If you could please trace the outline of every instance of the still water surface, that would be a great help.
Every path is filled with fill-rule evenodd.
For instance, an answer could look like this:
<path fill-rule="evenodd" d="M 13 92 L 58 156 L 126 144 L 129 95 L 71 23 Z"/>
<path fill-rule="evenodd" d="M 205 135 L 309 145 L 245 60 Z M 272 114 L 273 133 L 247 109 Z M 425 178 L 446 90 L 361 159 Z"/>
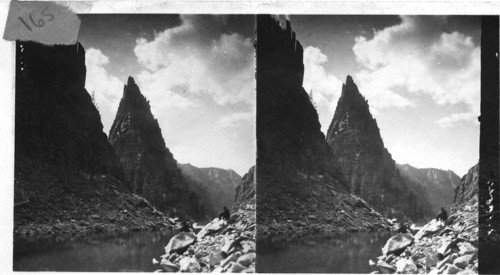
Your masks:
<path fill-rule="evenodd" d="M 153 271 L 159 268 L 152 264 L 152 258 L 159 258 L 164 252 L 164 248 L 175 232 L 171 231 L 155 231 L 153 232 L 139 232 L 107 234 L 79 237 L 65 237 L 61 236 L 42 239 L 23 239 L 19 238 L 14 240 L 14 271 L 113 271 Z"/>
<path fill-rule="evenodd" d="M 288 273 L 292 272 L 305 273 L 368 273 L 373 271 L 368 264 L 369 259 L 374 260 L 383 253 L 381 249 L 392 234 L 388 232 L 383 232 L 379 233 L 354 233 L 309 235 L 301 237 L 295 237 L 268 239 L 259 241 L 257 245 L 257 272 L 274 273 Z"/>

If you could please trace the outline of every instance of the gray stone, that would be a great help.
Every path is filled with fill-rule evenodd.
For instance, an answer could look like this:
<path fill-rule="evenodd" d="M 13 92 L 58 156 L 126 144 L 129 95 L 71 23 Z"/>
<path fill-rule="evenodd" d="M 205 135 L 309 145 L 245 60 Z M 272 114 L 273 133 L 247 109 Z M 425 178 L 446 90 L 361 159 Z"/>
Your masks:
<path fill-rule="evenodd" d="M 210 266 L 215 266 L 219 264 L 222 260 L 222 256 L 220 252 L 218 251 L 211 251 L 208 257 L 209 258 L 209 262 Z"/>
<path fill-rule="evenodd" d="M 450 265 L 449 265 L 447 269 L 446 269 L 444 274 L 456 274 L 461 271 L 462 271 L 462 269 L 458 267 L 454 264 Z"/>
<path fill-rule="evenodd" d="M 249 240 L 245 240 L 241 242 L 241 244 L 243 248 L 242 253 L 244 254 L 253 252 L 257 251 L 255 249 L 256 246 L 254 241 Z"/>
<path fill-rule="evenodd" d="M 224 220 L 220 220 L 217 218 L 216 218 L 213 220 L 200 230 L 197 235 L 198 238 L 201 239 L 206 236 L 217 232 L 221 230 L 226 226 L 227 222 Z"/>
<path fill-rule="evenodd" d="M 244 255 L 240 257 L 237 259 L 237 263 L 238 263 L 246 267 L 248 267 L 251 263 L 255 261 L 256 255 L 255 253 L 251 253 Z"/>
<path fill-rule="evenodd" d="M 399 273 L 409 274 L 413 274 L 417 273 L 417 268 L 415 264 L 412 260 L 403 258 L 401 259 L 399 259 L 396 263 L 396 272 Z"/>
<path fill-rule="evenodd" d="M 193 258 L 187 257 L 185 258 L 184 258 L 179 261 L 180 271 L 185 272 L 189 272 L 193 273 L 202 271 L 201 270 L 201 267 L 197 260 Z"/>
<path fill-rule="evenodd" d="M 396 268 L 395 267 L 391 265 L 386 263 L 386 262 L 378 260 L 376 267 L 380 270 L 378 271 L 382 272 L 384 274 L 393 274 L 396 270 Z"/>
<path fill-rule="evenodd" d="M 166 254 L 170 254 L 176 252 L 181 251 L 187 248 L 191 245 L 196 241 L 196 235 L 190 232 L 181 232 L 173 237 L 169 242 L 165 248 L 165 250 Z"/>
<path fill-rule="evenodd" d="M 232 262 L 230 266 L 227 270 L 228 272 L 233 273 L 241 273 L 245 268 L 244 266 L 236 262 Z"/>
<path fill-rule="evenodd" d="M 430 270 L 432 266 L 433 267 L 436 266 L 439 260 L 437 253 L 433 252 L 431 252 L 427 254 L 425 258 L 425 265 L 427 270 Z"/>
<path fill-rule="evenodd" d="M 241 253 L 239 252 L 235 252 L 237 253 L 232 254 L 222 261 L 221 264 L 222 267 L 225 267 L 229 265 L 229 263 L 234 262 L 241 256 Z"/>
<path fill-rule="evenodd" d="M 386 243 L 382 249 L 382 251 L 384 255 L 393 254 L 399 255 L 403 252 L 405 248 L 412 244 L 414 239 L 412 235 L 407 233 L 398 233 L 389 239 Z"/>
<path fill-rule="evenodd" d="M 177 272 L 179 269 L 179 267 L 173 263 L 166 259 L 162 259 L 161 263 L 160 264 L 163 270 L 163 271 L 168 272 Z"/>
<path fill-rule="evenodd" d="M 470 263 L 473 258 L 473 254 L 466 254 L 468 255 L 464 255 L 457 258 L 453 261 L 453 264 L 462 269 L 464 269 Z"/>

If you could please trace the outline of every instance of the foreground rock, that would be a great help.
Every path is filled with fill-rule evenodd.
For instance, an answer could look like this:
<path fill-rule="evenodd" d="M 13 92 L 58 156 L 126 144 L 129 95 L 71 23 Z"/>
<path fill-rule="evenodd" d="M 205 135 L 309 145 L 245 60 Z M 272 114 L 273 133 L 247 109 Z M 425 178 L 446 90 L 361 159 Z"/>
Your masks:
<path fill-rule="evenodd" d="M 209 223 L 195 235 L 191 233 L 182 232 L 173 237 L 165 248 L 166 254 L 161 256 L 162 260 L 160 266 L 159 272 L 191 272 L 238 273 L 242 272 L 247 273 L 251 273 L 255 272 L 256 247 L 255 242 L 255 230 L 256 222 L 254 205 L 247 205 L 245 208 L 233 213 L 228 221 L 216 219 Z M 153 260 L 153 265 L 159 261 Z"/>
<path fill-rule="evenodd" d="M 426 274 L 424 273 L 441 274 L 478 274 L 478 252 L 477 248 L 478 238 L 477 201 L 455 207 L 454 212 L 445 223 L 433 220 L 423 227 L 413 237 L 410 233 L 404 234 L 399 233 L 390 238 L 382 250 L 383 255 L 378 257 L 376 265 L 371 264 L 372 268 L 381 273 Z"/>

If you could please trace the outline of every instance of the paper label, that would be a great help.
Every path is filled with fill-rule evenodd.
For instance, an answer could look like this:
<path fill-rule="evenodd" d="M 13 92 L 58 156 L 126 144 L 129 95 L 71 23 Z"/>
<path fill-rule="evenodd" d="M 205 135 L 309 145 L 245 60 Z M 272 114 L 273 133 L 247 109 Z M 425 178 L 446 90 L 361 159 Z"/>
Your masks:
<path fill-rule="evenodd" d="M 81 22 L 77 15 L 72 12 L 69 8 L 53 2 L 25 1 L 11 1 L 3 39 L 13 41 L 17 40 L 26 41 L 34 41 L 48 45 L 61 44 L 69 45 L 77 42 L 78 35 Z"/>

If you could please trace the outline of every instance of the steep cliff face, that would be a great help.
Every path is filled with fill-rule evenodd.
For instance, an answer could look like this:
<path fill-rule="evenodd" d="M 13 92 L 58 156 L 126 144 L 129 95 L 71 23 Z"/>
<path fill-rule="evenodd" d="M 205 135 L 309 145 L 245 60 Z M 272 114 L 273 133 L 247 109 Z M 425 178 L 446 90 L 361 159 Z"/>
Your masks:
<path fill-rule="evenodd" d="M 329 127 L 326 140 L 331 147 L 342 169 L 344 179 L 348 184 L 351 192 L 363 198 L 380 211 L 388 213 L 401 213 L 414 219 L 422 218 L 427 211 L 425 205 L 419 202 L 418 195 L 411 188 L 396 169 L 396 165 L 390 154 L 384 146 L 377 123 L 370 113 L 368 103 L 360 93 L 357 86 L 349 75 L 342 89 L 342 93 L 337 105 L 333 119 Z"/>
<path fill-rule="evenodd" d="M 427 200 L 430 204 L 433 212 L 438 213 L 441 207 L 447 208 L 453 204 L 454 198 L 455 188 L 459 185 L 461 181 L 460 177 L 450 170 L 443 170 L 432 168 L 419 169 L 407 164 L 401 165 L 397 163 L 397 168 L 401 174 L 407 181 L 410 184 L 416 184 L 424 189 L 427 196 Z"/>
<path fill-rule="evenodd" d="M 254 206 L 256 202 L 255 191 L 256 185 L 255 178 L 256 180 L 255 173 L 255 165 L 249 169 L 249 170 L 243 177 L 236 187 L 236 190 L 234 200 L 234 204 L 235 208 L 242 208 L 249 204 Z"/>
<path fill-rule="evenodd" d="M 193 183 L 200 186 L 200 188 L 205 189 L 207 194 L 210 196 L 210 203 L 215 211 L 221 212 L 224 206 L 231 207 L 234 202 L 235 192 L 235 188 L 240 183 L 242 178 L 237 173 L 230 169 L 224 169 L 212 167 L 208 168 L 199 168 L 189 164 L 178 164 L 184 175 L 191 179 Z"/>
<path fill-rule="evenodd" d="M 125 177 L 131 184 L 133 192 L 143 196 L 155 205 L 163 209 L 167 209 L 174 206 L 179 208 L 192 215 L 196 218 L 204 217 L 204 206 L 200 204 L 198 196 L 191 190 L 185 178 L 177 167 L 177 162 L 166 146 L 157 120 L 152 115 L 149 103 L 141 93 L 133 78 L 129 77 L 123 93 L 115 119 L 110 131 L 109 141 L 114 148 L 125 171 Z"/>
<path fill-rule="evenodd" d="M 269 16 L 257 16 L 257 130 L 258 170 L 264 181 L 259 184 L 259 189 L 266 190 L 268 181 L 268 175 L 275 173 L 284 181 L 286 181 L 287 171 L 301 171 L 307 174 L 318 174 L 331 173 L 334 169 L 331 152 L 325 142 L 324 134 L 320 130 L 320 125 L 317 112 L 309 100 L 307 92 L 302 87 L 304 70 L 303 59 L 303 50 L 300 42 L 295 39 L 295 33 L 291 30 L 290 22 L 286 21 L 286 27 L 282 28 L 279 23 Z"/>
<path fill-rule="evenodd" d="M 118 178 L 123 177 L 123 172 L 113 149 L 107 141 L 107 137 L 104 132 L 99 113 L 84 87 L 86 75 L 85 58 L 85 51 L 80 44 L 69 46 L 46 46 L 29 42 L 18 42 L 16 46 L 17 61 L 16 68 L 15 148 L 16 164 L 25 158 L 40 161 L 48 165 L 59 165 L 68 170 L 76 169 L 84 171 L 90 174 L 111 174 Z"/>
<path fill-rule="evenodd" d="M 479 176 L 479 164 L 476 165 L 469 169 L 468 173 L 462 177 L 461 182 L 456 186 L 454 194 L 454 198 L 453 203 L 457 205 L 470 202 L 478 202 Z"/>
<path fill-rule="evenodd" d="M 54 235 L 79 232 L 83 234 L 108 230 L 120 230 L 124 228 L 145 229 L 149 227 L 165 227 L 166 220 L 141 198 L 131 194 L 125 181 L 123 171 L 114 150 L 107 140 L 99 114 L 84 86 L 86 77 L 85 58 L 85 51 L 80 44 L 69 46 L 48 46 L 27 42 L 16 42 L 15 160 L 14 197 L 14 235 Z"/>
<path fill-rule="evenodd" d="M 379 216 L 373 213 L 371 207 L 348 194 L 346 189 L 340 180 L 341 176 L 331 149 L 325 140 L 325 136 L 321 131 L 317 113 L 302 85 L 304 71 L 302 46 L 296 39 L 288 20 L 283 26 L 269 15 L 257 15 L 257 41 L 256 45 L 257 57 L 256 85 L 257 89 L 257 161 L 256 171 L 257 183 L 257 204 L 258 234 L 262 236 L 269 234 L 277 234 L 290 230 L 299 230 L 295 227 L 291 228 L 290 221 L 296 221 L 300 227 L 307 225 L 303 230 L 337 230 L 341 228 L 355 230 L 380 224 Z"/>

